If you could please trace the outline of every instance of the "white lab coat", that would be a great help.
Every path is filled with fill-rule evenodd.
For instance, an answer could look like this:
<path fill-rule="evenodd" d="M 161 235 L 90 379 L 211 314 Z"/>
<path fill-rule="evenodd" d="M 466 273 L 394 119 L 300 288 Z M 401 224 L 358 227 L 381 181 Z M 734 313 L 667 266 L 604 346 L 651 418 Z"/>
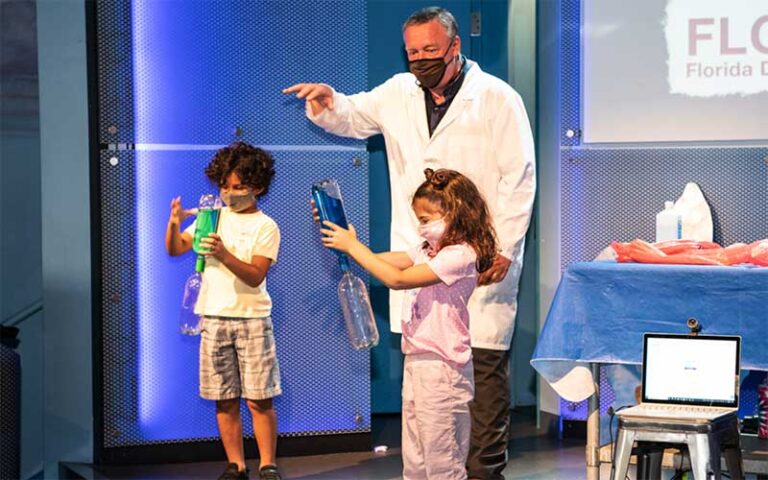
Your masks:
<path fill-rule="evenodd" d="M 535 194 L 535 154 L 530 124 L 521 98 L 507 83 L 482 71 L 476 63 L 470 61 L 471 66 L 456 97 L 430 139 L 428 128 L 424 93 L 411 73 L 397 74 L 371 91 L 348 96 L 334 91 L 334 108 L 313 116 L 307 103 L 307 117 L 329 133 L 361 139 L 380 133 L 385 137 L 391 188 L 391 250 L 403 251 L 422 241 L 417 234 L 417 220 L 411 208 L 412 195 L 425 178 L 423 172 L 425 168 L 447 168 L 457 170 L 468 177 L 476 184 L 488 203 L 500 243 L 501 254 L 513 261 L 504 282 L 477 288 L 469 302 L 472 347 L 500 350 L 509 349 L 514 329 L 519 279 L 521 273 L 525 234 L 528 228 Z M 391 330 L 400 332 L 403 291 L 390 291 Z"/>

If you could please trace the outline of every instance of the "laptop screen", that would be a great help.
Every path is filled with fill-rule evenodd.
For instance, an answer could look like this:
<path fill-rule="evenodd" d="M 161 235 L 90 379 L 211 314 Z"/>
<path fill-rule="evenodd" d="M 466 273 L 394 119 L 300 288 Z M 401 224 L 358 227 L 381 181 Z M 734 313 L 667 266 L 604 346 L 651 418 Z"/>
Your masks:
<path fill-rule="evenodd" d="M 643 389 L 643 402 L 685 404 L 711 406 L 738 407 L 739 364 L 740 354 L 740 337 L 732 336 L 697 336 L 662 334 L 646 334 L 644 338 Z"/>

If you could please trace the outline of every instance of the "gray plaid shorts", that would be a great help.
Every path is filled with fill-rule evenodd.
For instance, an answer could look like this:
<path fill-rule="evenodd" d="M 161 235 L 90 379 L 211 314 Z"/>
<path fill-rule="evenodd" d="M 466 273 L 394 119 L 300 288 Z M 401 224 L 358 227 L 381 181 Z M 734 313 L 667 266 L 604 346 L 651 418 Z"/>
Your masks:
<path fill-rule="evenodd" d="M 280 376 L 272 325 L 271 317 L 255 318 L 208 317 L 203 317 L 200 347 L 200 397 L 210 400 L 226 400 L 240 397 L 253 400 L 261 400 L 275 397 L 281 393 Z"/>

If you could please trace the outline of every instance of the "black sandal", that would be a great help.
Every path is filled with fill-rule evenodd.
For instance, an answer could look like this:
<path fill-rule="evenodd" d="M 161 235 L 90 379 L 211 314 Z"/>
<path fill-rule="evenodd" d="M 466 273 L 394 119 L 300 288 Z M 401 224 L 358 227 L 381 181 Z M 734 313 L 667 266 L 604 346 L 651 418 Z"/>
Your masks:
<path fill-rule="evenodd" d="M 262 480 L 282 480 L 282 479 L 276 466 L 274 465 L 267 465 L 260 468 L 259 473 L 259 479 Z"/>

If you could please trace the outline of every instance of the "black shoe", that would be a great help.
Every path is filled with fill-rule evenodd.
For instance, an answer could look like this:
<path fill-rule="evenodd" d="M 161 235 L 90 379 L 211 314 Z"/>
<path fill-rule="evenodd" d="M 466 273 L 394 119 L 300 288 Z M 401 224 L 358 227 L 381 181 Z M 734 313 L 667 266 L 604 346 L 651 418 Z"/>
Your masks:
<path fill-rule="evenodd" d="M 218 478 L 218 480 L 248 480 L 249 476 L 249 471 L 247 467 L 243 470 L 239 470 L 237 463 L 229 463 L 226 468 L 224 472 Z"/>
<path fill-rule="evenodd" d="M 275 465 L 267 465 L 260 468 L 259 473 L 259 480 L 282 480 L 277 468 Z"/>

